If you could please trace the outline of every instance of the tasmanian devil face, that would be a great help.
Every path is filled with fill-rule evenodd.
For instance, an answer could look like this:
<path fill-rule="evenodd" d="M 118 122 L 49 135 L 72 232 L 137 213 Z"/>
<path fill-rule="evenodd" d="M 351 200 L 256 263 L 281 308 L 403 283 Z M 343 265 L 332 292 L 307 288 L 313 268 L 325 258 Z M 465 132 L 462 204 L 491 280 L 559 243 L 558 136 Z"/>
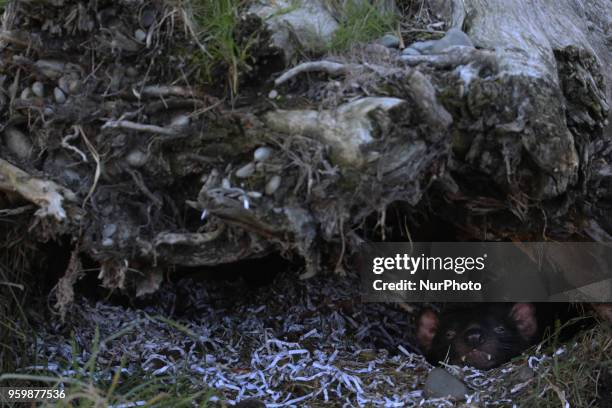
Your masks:
<path fill-rule="evenodd" d="M 481 369 L 487 369 L 495 367 L 507 361 L 520 353 L 532 343 L 538 331 L 534 305 L 527 303 L 516 303 L 514 304 L 484 304 L 473 308 L 446 312 L 439 316 L 431 310 L 424 311 L 419 318 L 417 332 L 417 340 L 420 346 L 426 354 L 429 361 L 435 364 L 440 361 L 447 361 L 452 364 L 465 364 Z"/>

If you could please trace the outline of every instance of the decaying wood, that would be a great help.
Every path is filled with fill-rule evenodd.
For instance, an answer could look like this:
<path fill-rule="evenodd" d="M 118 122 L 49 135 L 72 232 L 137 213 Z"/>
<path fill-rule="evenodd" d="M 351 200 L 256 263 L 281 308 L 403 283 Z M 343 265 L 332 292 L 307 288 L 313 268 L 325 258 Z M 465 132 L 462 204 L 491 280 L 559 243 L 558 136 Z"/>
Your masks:
<path fill-rule="evenodd" d="M 36 212 L 36 216 L 41 217 L 51 217 L 60 222 L 67 220 L 67 215 L 64 205 L 64 201 L 70 201 L 75 202 L 77 199 L 76 195 L 68 189 L 52 181 L 34 177 L 3 159 L 0 159 L 0 191 L 17 194 L 23 198 L 37 205 L 39 208 Z"/>
<path fill-rule="evenodd" d="M 182 23 L 174 17 L 190 15 L 160 2 L 117 1 L 110 12 L 73 0 L 9 3 L 0 36 L 0 68 L 4 92 L 0 102 L 2 120 L 32 137 L 32 155 L 0 150 L 0 189 L 14 191 L 42 208 L 38 214 L 66 220 L 65 201 L 82 202 L 88 215 L 70 233 L 83 237 L 80 249 L 104 265 L 106 283 L 122 285 L 130 272 L 125 265 L 136 258 L 141 263 L 195 266 L 233 262 L 275 251 L 298 253 L 306 262 L 305 278 L 322 270 L 322 254 L 337 246 L 342 256 L 350 254 L 364 238 L 380 228 L 387 235 L 386 210 L 398 202 L 406 218 L 431 211 L 475 239 L 565 238 L 574 234 L 593 237 L 609 236 L 612 226 L 604 217 L 609 207 L 612 150 L 604 132 L 609 123 L 612 65 L 604 0 L 546 2 L 463 0 L 436 2 L 449 27 L 462 28 L 475 46 L 430 47 L 410 54 L 382 47 L 365 47 L 362 54 L 329 57 L 269 72 L 270 43 L 253 44 L 251 50 L 263 59 L 250 61 L 251 76 L 241 77 L 247 90 L 234 101 L 208 96 L 216 84 L 203 86 L 198 56 L 207 55 L 191 20 Z M 128 37 L 141 25 L 139 7 L 152 7 L 157 18 L 143 43 Z M 17 30 L 26 25 L 37 45 L 26 50 Z M 263 23 L 258 40 L 271 38 Z M 77 128 L 87 138 L 65 137 Z M 378 214 L 380 222 L 372 229 L 371 217 Z M 80 16 L 76 21 L 64 21 L 71 13 Z M 272 94 L 266 87 L 274 81 L 276 97 Z M 318 71 L 329 75 L 300 75 Z"/>

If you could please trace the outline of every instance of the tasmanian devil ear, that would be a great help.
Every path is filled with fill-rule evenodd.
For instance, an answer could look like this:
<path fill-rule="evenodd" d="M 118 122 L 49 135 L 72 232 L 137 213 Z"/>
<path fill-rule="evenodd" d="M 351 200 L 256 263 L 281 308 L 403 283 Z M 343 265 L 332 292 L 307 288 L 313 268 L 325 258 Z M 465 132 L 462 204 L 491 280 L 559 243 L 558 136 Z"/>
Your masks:
<path fill-rule="evenodd" d="M 421 314 L 418 319 L 417 323 L 417 327 L 416 338 L 419 346 L 423 351 L 428 352 L 431 348 L 434 337 L 438 329 L 439 324 L 439 320 L 438 315 L 434 311 L 430 309 L 425 309 Z"/>
<path fill-rule="evenodd" d="M 612 303 L 593 303 L 592 306 L 595 311 L 599 316 L 600 318 L 609 323 L 612 324 Z"/>
<path fill-rule="evenodd" d="M 514 321 L 521 336 L 526 340 L 532 340 L 535 335 L 537 334 L 538 328 L 537 320 L 535 312 L 535 306 L 530 303 L 515 303 L 511 309 L 509 316 Z"/>

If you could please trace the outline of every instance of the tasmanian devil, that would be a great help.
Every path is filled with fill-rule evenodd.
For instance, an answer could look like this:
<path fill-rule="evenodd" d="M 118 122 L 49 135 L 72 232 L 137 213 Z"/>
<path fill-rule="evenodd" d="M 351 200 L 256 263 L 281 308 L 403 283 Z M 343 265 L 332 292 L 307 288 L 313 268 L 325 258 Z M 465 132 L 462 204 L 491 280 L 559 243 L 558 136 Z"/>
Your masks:
<path fill-rule="evenodd" d="M 446 361 L 452 364 L 465 364 L 481 369 L 487 369 L 495 367 L 518 355 L 538 339 L 539 328 L 534 305 L 530 303 L 498 303 L 494 304 L 481 304 L 475 307 L 448 308 L 439 316 L 432 310 L 426 310 L 420 316 L 417 323 L 417 340 L 429 361 L 434 364 L 441 361 Z"/>

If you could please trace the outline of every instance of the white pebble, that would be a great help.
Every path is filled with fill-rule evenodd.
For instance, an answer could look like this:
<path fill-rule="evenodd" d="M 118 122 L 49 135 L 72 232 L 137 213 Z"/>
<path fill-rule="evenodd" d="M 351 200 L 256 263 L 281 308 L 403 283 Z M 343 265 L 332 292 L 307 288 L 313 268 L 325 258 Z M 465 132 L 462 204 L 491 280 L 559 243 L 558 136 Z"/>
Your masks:
<path fill-rule="evenodd" d="M 79 79 L 74 79 L 69 82 L 68 89 L 70 94 L 75 94 L 79 92 L 81 88 L 82 83 L 81 82 Z"/>
<path fill-rule="evenodd" d="M 265 187 L 265 191 L 266 195 L 271 195 L 275 193 L 278 189 L 280 187 L 281 181 L 281 177 L 278 175 L 274 175 L 267 183 Z"/>
<path fill-rule="evenodd" d="M 266 146 L 262 146 L 262 147 L 257 148 L 254 153 L 254 160 L 257 161 L 265 161 L 270 158 L 273 152 L 271 148 Z"/>
<path fill-rule="evenodd" d="M 66 102 L 66 97 L 64 93 L 60 88 L 56 87 L 54 89 L 54 95 L 55 99 L 58 104 L 62 104 Z"/>
<path fill-rule="evenodd" d="M 32 153 L 33 146 L 30 140 L 24 133 L 17 129 L 12 127 L 8 127 L 4 132 L 4 140 L 7 147 L 14 155 L 21 159 L 29 159 Z"/>
<path fill-rule="evenodd" d="M 69 83 L 69 79 L 67 76 L 62 76 L 59 80 L 58 82 L 58 86 L 64 93 L 68 93 L 69 91 L 70 86 Z"/>
<path fill-rule="evenodd" d="M 277 91 L 275 90 L 271 90 L 268 95 L 268 98 L 271 99 L 276 99 L 278 96 L 279 95 Z"/>
<path fill-rule="evenodd" d="M 190 120 L 189 116 L 185 115 L 178 115 L 172 119 L 170 126 L 175 127 L 185 127 L 189 125 L 190 121 Z"/>
<path fill-rule="evenodd" d="M 237 170 L 235 174 L 237 178 L 247 178 L 251 176 L 255 171 L 255 163 L 251 162 Z"/>
<path fill-rule="evenodd" d="M 134 36 L 139 42 L 143 42 L 146 40 L 146 36 L 147 36 L 146 32 L 140 29 L 138 29 L 137 31 L 136 29 Z"/>
<path fill-rule="evenodd" d="M 30 88 L 25 88 L 21 93 L 20 97 L 22 100 L 26 100 L 30 98 L 32 94 L 32 92 Z"/>
<path fill-rule="evenodd" d="M 32 85 L 32 91 L 36 96 L 40 97 L 44 97 L 44 86 L 42 82 L 38 81 Z"/>
<path fill-rule="evenodd" d="M 131 151 L 130 151 L 126 157 L 126 160 L 129 165 L 136 168 L 144 166 L 148 160 L 148 158 L 146 154 L 139 149 L 135 149 Z"/>

